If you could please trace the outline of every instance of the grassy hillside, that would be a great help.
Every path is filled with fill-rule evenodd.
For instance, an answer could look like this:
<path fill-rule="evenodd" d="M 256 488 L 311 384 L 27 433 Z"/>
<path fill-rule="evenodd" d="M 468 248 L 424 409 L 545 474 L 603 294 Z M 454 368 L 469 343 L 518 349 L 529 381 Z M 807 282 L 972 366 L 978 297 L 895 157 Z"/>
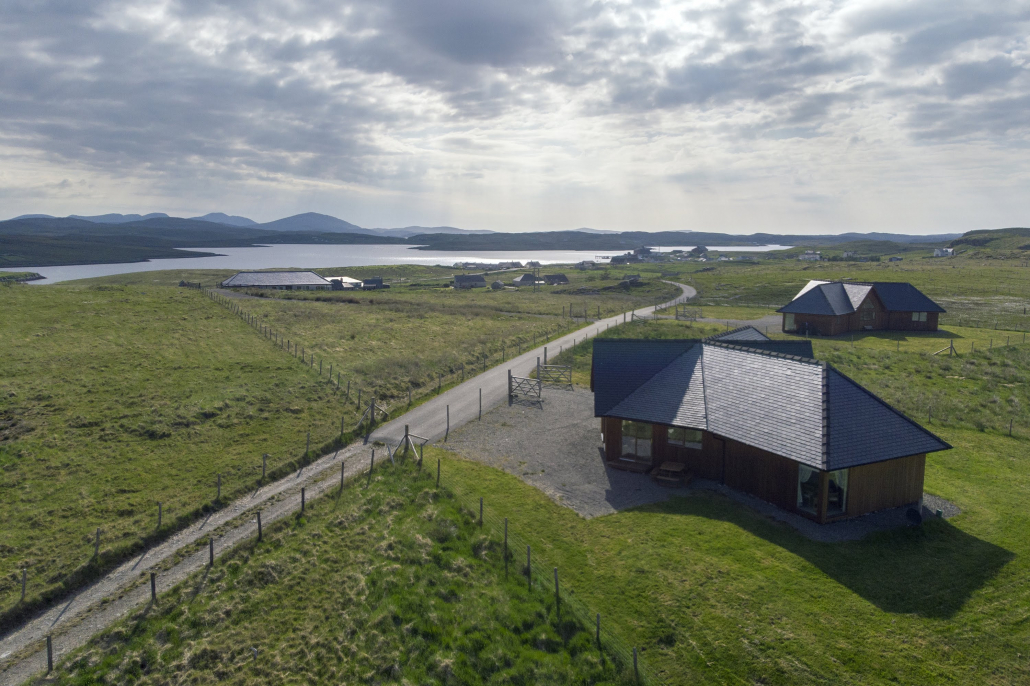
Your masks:
<path fill-rule="evenodd" d="M 147 608 L 96 638 L 63 662 L 54 681 L 61 684 L 105 683 L 282 684 L 351 683 L 430 684 L 630 684 L 630 677 L 595 646 L 593 630 L 554 605 L 553 587 L 539 583 L 531 592 L 514 553 L 509 553 L 510 575 L 505 575 L 503 540 L 495 531 L 480 528 L 473 515 L 444 489 L 436 489 L 427 469 L 420 480 L 413 464 L 379 466 L 368 490 L 362 478 L 339 494 L 310 503 L 306 515 L 269 528 L 262 542 L 244 546 L 160 597 L 156 608 Z M 551 570 L 541 569 L 545 581 Z"/>
<path fill-rule="evenodd" d="M 951 429 L 941 432 L 957 449 L 928 458 L 926 489 L 958 503 L 964 513 L 950 520 L 929 520 L 919 529 L 904 528 L 847 543 L 819 544 L 725 497 L 703 492 L 587 521 L 512 476 L 480 464 L 444 457 L 444 467 L 454 488 L 470 496 L 483 496 L 498 516 L 509 517 L 512 526 L 532 530 L 540 548 L 561 569 L 580 599 L 616 626 L 626 644 L 640 646 L 642 659 L 670 684 L 723 683 L 772 684 L 1013 684 L 1030 682 L 1030 671 L 1024 657 L 1030 649 L 1030 588 L 1023 582 L 1030 569 L 1030 547 L 1023 533 L 1030 524 L 1022 501 L 1030 476 L 1022 464 L 1027 440 Z"/>
<path fill-rule="evenodd" d="M 1030 228 L 1023 228 L 1015 227 L 1011 228 L 992 230 L 978 230 L 968 232 L 961 237 L 952 241 L 949 245 L 954 248 L 963 250 L 976 249 L 982 249 L 1012 251 L 1030 251 Z"/>
<path fill-rule="evenodd" d="M 269 468 L 275 470 L 294 464 L 304 451 L 307 432 L 312 431 L 314 448 L 338 435 L 340 416 L 352 409 L 310 370 L 281 352 L 199 292 L 180 289 L 95 288 L 50 286 L 0 288 L 0 336 L 6 343 L 0 366 L 0 499 L 0 611 L 17 612 L 22 568 L 28 568 L 28 605 L 85 581 L 156 534 L 157 502 L 163 502 L 163 534 L 215 502 L 217 474 L 222 474 L 223 499 L 251 488 L 260 476 L 262 453 L 270 453 Z M 95 528 L 102 528 L 100 565 L 92 561 Z"/>

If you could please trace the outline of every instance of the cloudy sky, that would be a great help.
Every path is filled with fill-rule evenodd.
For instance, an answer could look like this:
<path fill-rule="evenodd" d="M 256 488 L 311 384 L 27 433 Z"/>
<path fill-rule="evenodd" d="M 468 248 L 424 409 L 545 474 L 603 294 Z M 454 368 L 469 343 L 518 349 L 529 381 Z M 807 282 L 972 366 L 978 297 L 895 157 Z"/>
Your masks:
<path fill-rule="evenodd" d="M 884 230 L 927 233 L 1030 224 L 1030 2 L 861 1 L 721 2 L 490 0 L 324 0 L 174 1 L 0 0 L 0 215 L 164 211 L 179 217 L 219 210 L 265 221 L 308 210 L 331 214 L 364 226 L 446 225 L 514 231 L 577 228 L 822 232 Z"/>

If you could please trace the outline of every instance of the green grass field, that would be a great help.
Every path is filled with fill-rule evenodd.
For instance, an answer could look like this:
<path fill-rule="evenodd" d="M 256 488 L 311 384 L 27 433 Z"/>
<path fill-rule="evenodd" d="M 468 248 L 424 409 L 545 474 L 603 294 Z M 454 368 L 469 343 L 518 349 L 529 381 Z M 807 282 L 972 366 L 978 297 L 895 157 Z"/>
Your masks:
<path fill-rule="evenodd" d="M 510 574 L 505 578 L 503 538 L 479 527 L 474 515 L 444 489 L 436 489 L 428 470 L 418 478 L 413 462 L 378 467 L 369 489 L 360 477 L 343 491 L 310 503 L 304 517 L 293 517 L 266 530 L 263 542 L 249 543 L 221 558 L 213 569 L 197 573 L 146 608 L 102 634 L 66 659 L 56 672 L 55 683 L 212 684 L 306 684 L 367 683 L 414 684 L 630 684 L 630 674 L 595 646 L 593 629 L 555 606 L 552 588 L 540 583 L 528 591 L 522 566 L 509 551 Z"/>
<path fill-rule="evenodd" d="M 253 487 L 260 476 L 262 453 L 270 453 L 269 470 L 288 468 L 304 453 L 307 431 L 312 431 L 313 449 L 337 435 L 340 416 L 351 409 L 317 375 L 277 349 L 201 293 L 184 289 L 51 286 L 0 288 L 0 335 L 6 343 L 0 378 L 0 510 L 0 612 L 17 611 L 22 567 L 28 569 L 28 604 L 76 586 L 141 545 L 144 538 L 155 534 L 158 501 L 163 503 L 163 533 L 170 532 L 215 500 L 217 474 L 222 474 L 223 500 Z M 95 528 L 101 527 L 101 564 L 91 563 Z"/>

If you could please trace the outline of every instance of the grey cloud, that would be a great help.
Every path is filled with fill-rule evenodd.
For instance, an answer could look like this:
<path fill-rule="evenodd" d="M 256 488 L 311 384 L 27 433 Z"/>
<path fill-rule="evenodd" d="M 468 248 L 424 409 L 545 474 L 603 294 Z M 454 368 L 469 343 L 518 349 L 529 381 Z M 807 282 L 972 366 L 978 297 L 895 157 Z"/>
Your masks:
<path fill-rule="evenodd" d="M 966 62 L 951 64 L 944 71 L 944 86 L 947 96 L 953 99 L 973 94 L 978 94 L 984 91 L 1006 85 L 1021 73 L 1027 73 L 1026 69 L 1014 65 L 1010 59 L 1002 57 L 996 57 L 989 60 L 977 62 Z"/>

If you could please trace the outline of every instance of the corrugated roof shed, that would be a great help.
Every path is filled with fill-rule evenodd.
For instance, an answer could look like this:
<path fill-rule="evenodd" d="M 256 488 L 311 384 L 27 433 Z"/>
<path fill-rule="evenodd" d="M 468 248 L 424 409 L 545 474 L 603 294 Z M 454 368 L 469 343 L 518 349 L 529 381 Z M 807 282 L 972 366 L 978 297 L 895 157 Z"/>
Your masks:
<path fill-rule="evenodd" d="M 260 287 L 283 286 L 330 286 L 329 281 L 311 271 L 244 271 L 237 274 L 222 282 L 222 287 Z"/>
<path fill-rule="evenodd" d="M 595 340 L 595 365 L 592 371 L 596 416 L 607 416 L 705 430 L 783 456 L 818 469 L 832 470 L 947 449 L 951 447 L 824 362 L 752 348 L 774 342 L 739 343 L 612 339 Z"/>

